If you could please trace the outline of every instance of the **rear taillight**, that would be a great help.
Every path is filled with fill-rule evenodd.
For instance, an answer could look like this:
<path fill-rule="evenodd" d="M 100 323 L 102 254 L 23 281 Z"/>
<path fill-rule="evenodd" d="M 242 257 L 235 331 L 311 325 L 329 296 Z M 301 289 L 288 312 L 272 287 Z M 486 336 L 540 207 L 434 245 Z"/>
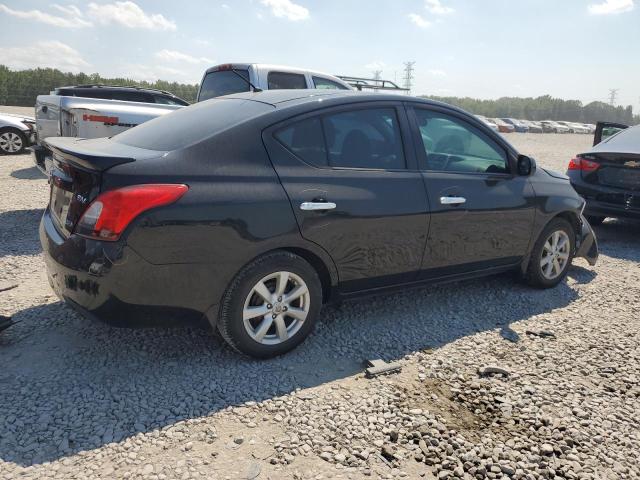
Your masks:
<path fill-rule="evenodd" d="M 600 164 L 596 162 L 579 157 L 574 157 L 576 158 L 571 159 L 569 163 L 568 170 L 579 170 L 587 172 L 591 172 L 596 170 L 599 168 Z"/>
<path fill-rule="evenodd" d="M 182 184 L 144 184 L 129 186 L 107 191 L 99 195 L 87 208 L 76 225 L 75 233 L 107 241 L 115 241 L 133 220 L 144 211 L 173 203 L 183 196 L 189 188 Z"/>

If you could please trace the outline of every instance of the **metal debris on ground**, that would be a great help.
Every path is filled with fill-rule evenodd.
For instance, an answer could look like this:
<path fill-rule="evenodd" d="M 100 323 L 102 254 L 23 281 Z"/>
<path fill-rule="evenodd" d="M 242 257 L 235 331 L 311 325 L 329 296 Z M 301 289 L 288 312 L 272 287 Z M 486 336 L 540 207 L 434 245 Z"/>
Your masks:
<path fill-rule="evenodd" d="M 401 364 L 397 362 L 388 363 L 381 359 L 377 359 L 373 360 L 367 360 L 366 363 L 368 366 L 365 371 L 366 378 L 372 378 L 380 375 L 384 375 L 393 373 L 397 373 L 401 371 Z"/>
<path fill-rule="evenodd" d="M 505 368 L 493 365 L 486 365 L 488 366 L 478 367 L 478 374 L 481 376 L 486 376 L 496 374 L 500 374 L 506 376 L 510 376 L 510 371 Z"/>
<path fill-rule="evenodd" d="M 555 338 L 555 334 L 553 332 L 544 330 L 538 331 L 526 330 L 525 334 L 533 336 L 537 336 L 541 338 Z"/>

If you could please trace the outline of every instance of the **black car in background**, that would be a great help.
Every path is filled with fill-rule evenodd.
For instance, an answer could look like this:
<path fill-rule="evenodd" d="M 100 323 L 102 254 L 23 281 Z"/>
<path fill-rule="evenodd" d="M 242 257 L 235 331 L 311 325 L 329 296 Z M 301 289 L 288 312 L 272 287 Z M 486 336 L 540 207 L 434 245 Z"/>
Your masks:
<path fill-rule="evenodd" d="M 617 123 L 599 122 L 596 127 L 593 149 L 580 154 L 570 161 L 567 173 L 574 188 L 587 201 L 585 213 L 591 224 L 600 224 L 608 217 L 619 217 L 640 218 L 640 126 L 629 127 Z"/>
<path fill-rule="evenodd" d="M 116 86 L 97 84 L 86 84 L 88 85 L 68 86 L 55 88 L 52 94 L 63 96 L 73 96 L 77 97 L 124 101 L 146 103 L 153 103 L 165 105 L 174 105 L 189 106 L 188 102 L 169 92 L 165 91 L 134 86 Z"/>
<path fill-rule="evenodd" d="M 311 332 L 324 302 L 439 281 L 447 281 L 516 270 L 534 287 L 553 287 L 564 278 L 574 256 L 583 256 L 593 265 L 598 257 L 595 235 L 581 214 L 584 204 L 564 175 L 537 168 L 533 159 L 519 154 L 509 143 L 472 115 L 446 104 L 410 97 L 342 91 L 277 90 L 233 95 L 205 101 L 153 120 L 108 139 L 51 138 L 47 143 L 54 153 L 50 203 L 43 216 L 40 231 L 50 283 L 61 299 L 96 317 L 127 325 L 152 316 L 206 316 L 235 350 L 257 357 L 270 357 L 291 350 Z"/>

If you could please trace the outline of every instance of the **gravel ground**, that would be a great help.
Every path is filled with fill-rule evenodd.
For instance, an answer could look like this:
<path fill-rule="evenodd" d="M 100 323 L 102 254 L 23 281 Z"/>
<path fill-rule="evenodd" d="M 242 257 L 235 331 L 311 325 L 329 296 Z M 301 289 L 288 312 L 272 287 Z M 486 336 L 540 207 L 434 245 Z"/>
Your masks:
<path fill-rule="evenodd" d="M 27 155 L 0 157 L 0 285 L 17 287 L 0 293 L 0 314 L 12 315 L 17 324 L 0 334 L 0 478 L 302 479 L 311 478 L 612 478 L 639 478 L 640 426 L 640 224 L 610 220 L 598 229 L 602 257 L 594 269 L 578 258 L 566 281 L 553 290 L 531 290 L 507 275 L 410 291 L 325 308 L 315 334 L 297 350 L 281 358 L 260 362 L 242 358 L 230 351 L 205 325 L 120 329 L 85 320 L 60 303 L 47 285 L 37 233 L 38 220 L 47 201 L 48 186 Z M 524 153 L 531 154 L 544 166 L 563 171 L 571 155 L 589 146 L 589 136 L 512 134 L 508 138 Z M 403 372 L 371 380 L 362 376 L 362 361 L 368 357 L 401 361 Z"/>

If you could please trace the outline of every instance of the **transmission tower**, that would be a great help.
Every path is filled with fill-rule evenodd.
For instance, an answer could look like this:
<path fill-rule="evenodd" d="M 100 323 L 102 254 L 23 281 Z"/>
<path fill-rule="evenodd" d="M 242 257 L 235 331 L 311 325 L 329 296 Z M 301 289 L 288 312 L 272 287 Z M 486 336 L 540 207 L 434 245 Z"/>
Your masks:
<path fill-rule="evenodd" d="M 619 89 L 610 89 L 609 92 L 609 103 L 611 106 L 615 106 L 616 99 Z"/>
<path fill-rule="evenodd" d="M 412 85 L 414 66 L 416 62 L 414 61 L 404 62 L 404 86 L 407 90 L 407 93 L 410 94 L 411 89 Z"/>
<path fill-rule="evenodd" d="M 382 79 L 382 70 L 375 70 L 373 73 L 373 79 L 375 80 L 375 84 L 378 85 L 380 84 L 380 80 Z"/>

